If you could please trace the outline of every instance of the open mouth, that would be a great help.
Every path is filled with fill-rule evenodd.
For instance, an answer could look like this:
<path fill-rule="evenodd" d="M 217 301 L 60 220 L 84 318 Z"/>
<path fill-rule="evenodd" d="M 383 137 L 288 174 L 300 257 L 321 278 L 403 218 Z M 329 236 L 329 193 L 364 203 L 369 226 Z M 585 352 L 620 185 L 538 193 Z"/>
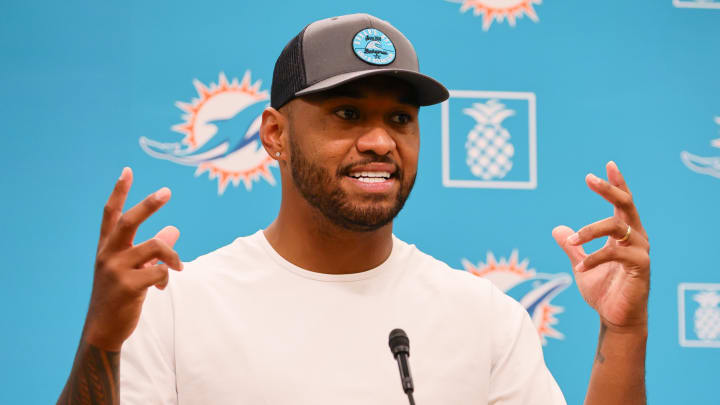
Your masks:
<path fill-rule="evenodd" d="M 355 179 L 365 183 L 376 183 L 383 182 L 390 179 L 393 175 L 389 172 L 385 171 L 363 171 L 359 172 L 354 172 L 349 174 L 348 176 Z"/>

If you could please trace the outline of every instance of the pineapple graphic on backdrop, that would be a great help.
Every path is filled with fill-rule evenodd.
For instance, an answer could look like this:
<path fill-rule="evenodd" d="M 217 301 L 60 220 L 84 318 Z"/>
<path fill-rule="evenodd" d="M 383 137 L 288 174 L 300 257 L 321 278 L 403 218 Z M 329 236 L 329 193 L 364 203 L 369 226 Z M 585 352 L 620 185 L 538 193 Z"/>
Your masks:
<path fill-rule="evenodd" d="M 704 291 L 693 296 L 693 299 L 701 306 L 694 312 L 694 330 L 700 340 L 713 340 L 720 337 L 720 307 L 717 306 L 720 302 L 720 294 L 714 291 Z"/>
<path fill-rule="evenodd" d="M 467 151 L 466 163 L 473 175 L 485 180 L 499 179 L 505 177 L 512 168 L 512 158 L 514 154 L 514 147 L 510 140 L 510 133 L 502 126 L 502 122 L 507 118 L 515 114 L 514 110 L 508 109 L 496 99 L 491 99 L 484 103 L 473 103 L 472 107 L 463 109 L 463 112 L 476 120 L 476 124 L 469 133 L 465 146 Z"/>

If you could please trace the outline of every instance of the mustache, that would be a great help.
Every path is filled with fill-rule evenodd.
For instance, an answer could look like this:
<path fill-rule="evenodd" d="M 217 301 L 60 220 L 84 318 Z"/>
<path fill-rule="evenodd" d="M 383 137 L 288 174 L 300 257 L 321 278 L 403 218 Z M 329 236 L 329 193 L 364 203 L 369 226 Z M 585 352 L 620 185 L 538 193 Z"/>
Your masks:
<path fill-rule="evenodd" d="M 345 176 L 349 174 L 354 168 L 365 165 L 373 163 L 380 163 L 393 164 L 395 171 L 394 175 L 402 174 L 402 170 L 394 160 L 388 156 L 381 156 L 377 155 L 360 161 L 351 163 L 347 165 L 338 168 L 337 173 L 338 176 Z"/>

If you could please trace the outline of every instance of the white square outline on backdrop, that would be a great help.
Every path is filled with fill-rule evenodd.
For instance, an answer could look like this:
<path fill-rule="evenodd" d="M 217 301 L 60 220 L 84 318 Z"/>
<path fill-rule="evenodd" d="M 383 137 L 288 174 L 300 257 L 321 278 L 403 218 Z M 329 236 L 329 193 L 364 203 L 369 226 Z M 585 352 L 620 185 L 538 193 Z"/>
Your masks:
<path fill-rule="evenodd" d="M 716 3 L 706 3 L 697 1 L 677 0 L 673 0 L 673 5 L 677 8 L 689 8 L 712 9 L 720 9 L 720 3 L 714 2 Z"/>
<path fill-rule="evenodd" d="M 693 289 L 696 290 L 720 290 L 720 284 L 714 283 L 680 283 L 678 286 L 678 306 L 679 344 L 683 347 L 716 347 L 720 348 L 720 341 L 712 341 L 690 340 L 685 336 L 686 327 L 685 322 L 685 291 Z"/>
<path fill-rule="evenodd" d="M 510 92 L 488 91 L 456 90 L 449 90 L 450 98 L 441 104 L 442 164 L 442 182 L 444 187 L 467 188 L 525 189 L 537 189 L 537 161 L 536 126 L 536 95 L 531 92 Z M 450 156 L 449 139 L 450 133 L 449 110 L 449 103 L 452 98 L 489 98 L 523 100 L 528 100 L 528 123 L 529 181 L 496 181 L 474 180 L 451 180 L 450 175 Z"/>

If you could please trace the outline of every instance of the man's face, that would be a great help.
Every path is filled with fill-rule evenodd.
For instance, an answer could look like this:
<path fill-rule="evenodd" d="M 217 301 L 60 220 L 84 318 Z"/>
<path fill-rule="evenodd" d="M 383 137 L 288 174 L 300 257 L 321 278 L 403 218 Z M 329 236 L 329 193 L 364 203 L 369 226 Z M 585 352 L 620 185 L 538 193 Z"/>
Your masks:
<path fill-rule="evenodd" d="M 419 145 L 418 109 L 414 102 L 412 87 L 398 80 L 384 77 L 373 77 L 359 80 L 335 89 L 293 100 L 288 108 L 289 122 L 290 165 L 293 182 L 304 198 L 334 224 L 353 231 L 371 231 L 388 224 L 402 208 L 413 186 L 416 174 Z"/>

